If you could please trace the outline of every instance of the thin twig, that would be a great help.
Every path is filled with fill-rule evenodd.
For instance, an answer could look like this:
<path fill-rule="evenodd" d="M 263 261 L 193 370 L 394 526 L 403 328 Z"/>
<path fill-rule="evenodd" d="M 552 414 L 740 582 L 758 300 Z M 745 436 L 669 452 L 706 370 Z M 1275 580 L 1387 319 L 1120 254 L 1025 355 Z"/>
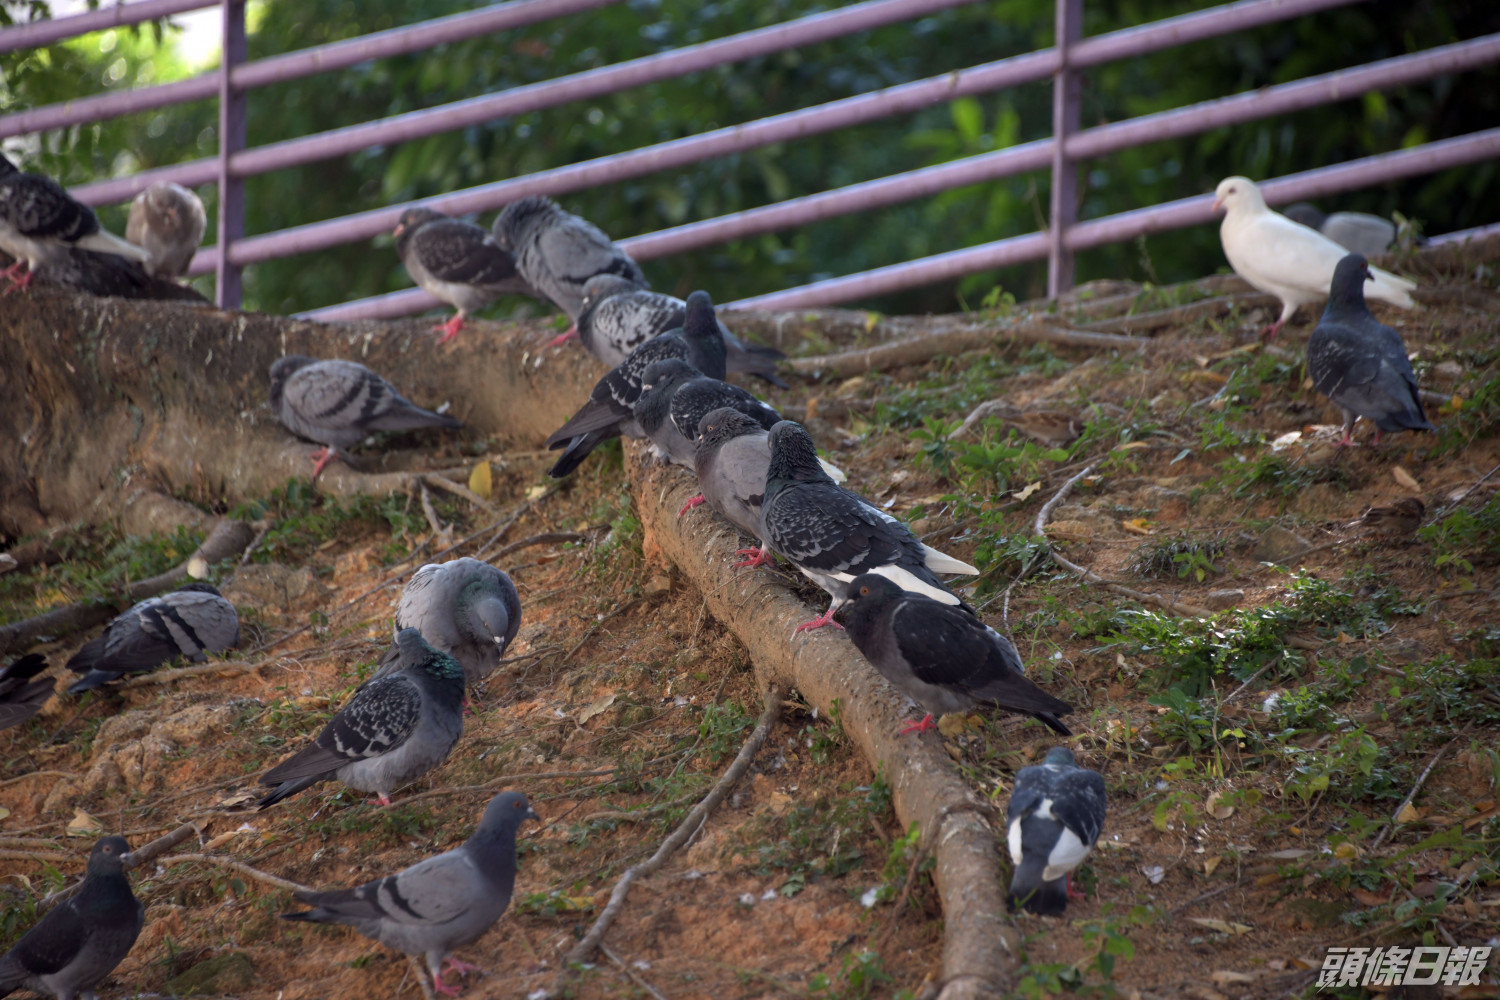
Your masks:
<path fill-rule="evenodd" d="M 49 776 L 65 778 L 74 776 L 68 772 L 52 770 L 38 770 L 21 775 L 8 779 L 0 780 L 0 787 L 32 778 L 42 776 Z"/>
<path fill-rule="evenodd" d="M 454 482 L 444 477 L 431 473 L 424 473 L 419 477 L 422 482 L 435 488 L 444 490 L 462 498 L 489 514 L 498 516 L 499 512 L 494 506 L 466 486 Z"/>
<path fill-rule="evenodd" d="M 1500 471 L 1500 465 L 1497 465 L 1472 485 L 1461 495 L 1457 499 L 1452 502 L 1451 506 L 1456 507 L 1464 501 L 1475 490 Z"/>
<path fill-rule="evenodd" d="M 201 862 L 231 869 L 268 884 L 292 892 L 314 892 L 312 888 L 276 876 L 234 859 L 222 856 L 191 853 L 162 858 L 160 865 L 167 866 L 184 862 Z"/>
<path fill-rule="evenodd" d="M 117 684 L 116 688 L 121 689 L 164 684 L 187 678 L 212 674 L 230 677 L 253 672 L 263 667 L 281 661 L 283 657 L 272 657 L 250 662 L 223 661 L 148 673 L 134 676 Z"/>
<path fill-rule="evenodd" d="M 566 663 L 585 645 L 592 639 L 605 623 L 623 614 L 641 602 L 643 598 L 633 598 L 609 612 L 604 617 L 593 623 L 582 638 L 568 652 L 562 659 L 562 663 Z"/>
<path fill-rule="evenodd" d="M 668 1000 L 665 996 L 637 973 L 625 962 L 611 951 L 608 947 L 601 942 L 599 946 L 601 952 L 617 966 L 630 980 L 657 1000 Z"/>
<path fill-rule="evenodd" d="M 1235 691 L 1225 698 L 1221 704 L 1226 705 L 1237 697 L 1271 668 L 1281 661 L 1283 654 L 1279 654 L 1272 658 L 1254 674 L 1240 685 Z"/>
<path fill-rule="evenodd" d="M 479 785 L 450 787 L 430 790 L 399 801 L 397 805 L 403 806 L 426 799 L 452 795 L 486 791 L 504 785 L 523 780 L 542 780 L 607 776 L 617 773 L 616 767 L 590 771 L 566 771 L 523 773 L 503 775 L 488 782 Z"/>
<path fill-rule="evenodd" d="M 74 860 L 76 856 L 72 854 L 56 852 L 37 852 L 22 850 L 16 850 L 0 849 L 0 860 L 25 861 L 35 861 L 41 863 L 47 863 L 66 862 Z"/>
<path fill-rule="evenodd" d="M 1395 826 L 1402 825 L 1399 817 L 1404 810 L 1409 807 L 1424 785 L 1429 776 L 1448 751 L 1466 732 L 1467 732 L 1467 728 L 1463 733 L 1455 736 L 1437 752 L 1418 778 L 1410 791 L 1391 815 L 1390 820 L 1384 825 L 1370 849 L 1372 852 L 1378 849 Z"/>
<path fill-rule="evenodd" d="M 266 536 L 274 525 L 273 521 L 268 519 L 252 523 L 252 527 L 259 527 L 258 532 L 247 546 L 237 565 L 236 570 L 248 564 L 253 555 L 255 550 L 264 540 Z"/>
<path fill-rule="evenodd" d="M 587 534 L 575 532 L 550 532 L 534 535 L 507 545 L 496 552 L 487 561 L 493 562 L 513 552 L 536 545 L 581 541 L 587 538 Z"/>

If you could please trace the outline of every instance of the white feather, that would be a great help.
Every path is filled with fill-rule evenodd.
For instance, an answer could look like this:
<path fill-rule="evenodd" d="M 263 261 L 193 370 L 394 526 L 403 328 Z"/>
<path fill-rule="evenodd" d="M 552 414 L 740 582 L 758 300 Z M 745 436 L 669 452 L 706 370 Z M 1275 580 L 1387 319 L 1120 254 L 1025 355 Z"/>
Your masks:
<path fill-rule="evenodd" d="M 1043 880 L 1052 881 L 1076 869 L 1091 853 L 1091 846 L 1083 844 L 1081 839 L 1069 828 L 1064 825 L 1057 842 L 1049 853 L 1047 865 L 1043 872 Z"/>
<path fill-rule="evenodd" d="M 975 567 L 931 547 L 923 544 L 924 562 L 927 568 L 935 573 L 958 575 L 978 575 L 980 571 Z"/>
<path fill-rule="evenodd" d="M 842 484 L 847 481 L 847 475 L 838 467 L 820 457 L 818 461 L 824 472 L 833 479 L 835 483 Z"/>
<path fill-rule="evenodd" d="M 1009 824 L 1007 839 L 1009 851 L 1013 864 L 1018 866 L 1022 863 L 1023 857 L 1022 828 L 1022 817 L 1018 817 Z"/>
<path fill-rule="evenodd" d="M 942 589 L 928 584 L 900 566 L 892 564 L 875 568 L 871 571 L 895 582 L 904 590 L 924 595 L 948 605 L 957 605 L 961 603 L 958 597 Z"/>
<path fill-rule="evenodd" d="M 84 237 L 75 242 L 77 246 L 85 249 L 118 255 L 144 263 L 150 256 L 146 250 L 103 229 L 95 233 Z"/>

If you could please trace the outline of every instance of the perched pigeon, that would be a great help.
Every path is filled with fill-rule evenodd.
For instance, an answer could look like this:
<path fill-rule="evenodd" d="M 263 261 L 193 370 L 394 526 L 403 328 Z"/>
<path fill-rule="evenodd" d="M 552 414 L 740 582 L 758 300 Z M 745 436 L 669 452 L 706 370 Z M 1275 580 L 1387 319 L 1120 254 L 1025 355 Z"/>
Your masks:
<path fill-rule="evenodd" d="M 614 275 L 597 275 L 584 285 L 581 311 L 577 319 L 576 334 L 589 352 L 607 365 L 616 366 L 645 341 L 684 325 L 686 302 L 666 294 L 651 291 L 627 279 Z M 749 374 L 783 388 L 787 385 L 775 374 L 775 363 L 785 357 L 784 353 L 759 345 L 747 344 L 732 334 L 721 321 L 719 325 L 726 344 L 726 367 L 728 372 Z M 571 331 L 553 341 L 554 347 L 574 335 Z"/>
<path fill-rule="evenodd" d="M 1327 298 L 1335 267 L 1347 252 L 1331 239 L 1268 208 L 1256 184 L 1243 177 L 1230 177 L 1218 184 L 1214 207 L 1227 209 L 1220 233 L 1224 252 L 1235 272 L 1252 286 L 1280 298 L 1283 308 L 1279 319 L 1263 331 L 1265 338 L 1273 337 L 1301 306 Z M 1407 309 L 1414 305 L 1409 292 L 1417 287 L 1414 282 L 1375 268 L 1375 283 L 1370 296 Z"/>
<path fill-rule="evenodd" d="M 901 730 L 901 734 L 935 728 L 932 716 L 967 711 L 979 702 L 991 702 L 1006 710 L 1031 715 L 1061 735 L 1072 733 L 1057 717 L 1070 713 L 1072 706 L 1047 693 L 1025 677 L 1020 655 L 1010 640 L 983 623 L 970 611 L 934 600 L 924 594 L 906 592 L 899 584 L 877 573 L 867 573 L 849 583 L 850 601 L 843 613 L 850 638 L 863 655 L 888 680 L 919 705 L 926 714 L 922 720 Z"/>
<path fill-rule="evenodd" d="M 95 989 L 129 953 L 143 927 L 144 905 L 135 897 L 123 868 L 130 847 L 124 837 L 108 836 L 96 841 L 89 858 L 86 877 L 77 893 L 48 911 L 7 953 L 0 957 L 0 998 L 22 988 L 61 1000 L 97 1000 Z"/>
<path fill-rule="evenodd" d="M 1064 912 L 1070 893 L 1067 877 L 1086 860 L 1099 836 L 1106 814 L 1105 782 L 1098 772 L 1079 767 L 1068 747 L 1050 749 L 1042 764 L 1025 767 L 1017 774 L 1007 813 L 1007 841 L 1014 868 L 1008 899 L 1010 909 L 1020 906 L 1035 914 L 1056 915 Z"/>
<path fill-rule="evenodd" d="M 768 430 L 783 418 L 776 410 L 739 387 L 703 375 L 685 361 L 677 358 L 653 363 L 643 374 L 641 394 L 633 408 L 637 423 L 653 444 L 653 448 L 669 462 L 691 468 L 695 467 L 696 440 L 701 419 L 711 411 L 726 407 L 734 409 L 756 421 L 762 428 Z"/>
<path fill-rule="evenodd" d="M 620 275 L 644 287 L 648 283 L 638 265 L 604 233 L 586 220 L 563 210 L 547 197 L 532 195 L 507 205 L 494 222 L 493 231 L 500 247 L 513 255 L 517 269 L 529 286 L 576 321 L 581 311 L 584 284 L 598 274 Z"/>
<path fill-rule="evenodd" d="M 546 444 L 551 449 L 564 448 L 562 455 L 548 474 L 556 479 L 571 473 L 597 445 L 610 438 L 621 435 L 638 438 L 645 436 L 633 414 L 633 407 L 641 392 L 641 379 L 652 363 L 675 358 L 685 361 L 704 375 L 721 380 L 725 375 L 725 347 L 709 296 L 698 290 L 690 296 L 688 310 L 682 329 L 656 337 L 640 347 L 596 384 L 588 400 L 576 415 L 547 439 Z"/>
<path fill-rule="evenodd" d="M 193 582 L 175 591 L 142 601 L 115 618 L 100 635 L 82 647 L 67 663 L 69 670 L 84 675 L 67 688 L 74 695 L 120 679 L 127 674 L 148 672 L 180 656 L 196 663 L 205 661 L 205 653 L 222 651 L 236 646 L 239 640 L 239 624 L 236 609 L 210 583 Z"/>
<path fill-rule="evenodd" d="M 1385 253 L 1397 237 L 1397 226 L 1389 220 L 1372 214 L 1357 212 L 1337 212 L 1327 216 L 1310 203 L 1302 202 L 1288 207 L 1284 213 L 1288 219 L 1320 232 L 1350 252 L 1359 253 L 1368 257 Z"/>
<path fill-rule="evenodd" d="M 428 643 L 458 660 L 463 668 L 467 685 L 471 686 L 493 672 L 519 629 L 522 611 L 518 593 L 508 574 L 479 560 L 465 557 L 441 564 L 428 564 L 418 569 L 404 589 L 395 618 L 396 630 L 416 628 Z M 383 657 L 374 677 L 382 677 L 400 669 L 400 647 L 394 647 Z"/>
<path fill-rule="evenodd" d="M 323 450 L 314 454 L 314 480 L 335 456 L 348 461 L 347 449 L 375 431 L 404 431 L 431 427 L 452 429 L 462 427 L 462 423 L 449 416 L 422 409 L 405 399 L 391 384 L 359 363 L 341 360 L 317 360 L 299 355 L 287 355 L 274 362 L 270 369 L 270 403 L 283 425 L 299 436 L 325 445 Z"/>
<path fill-rule="evenodd" d="M 415 628 L 407 628 L 398 633 L 395 641 L 400 651 L 400 670 L 364 684 L 309 745 L 262 776 L 259 782 L 274 789 L 257 804 L 263 809 L 330 777 L 358 790 L 376 793 L 379 805 L 390 805 L 389 792 L 439 766 L 457 743 L 463 728 L 464 669 L 455 658 L 430 646 Z"/>
<path fill-rule="evenodd" d="M 935 574 L 978 574 L 978 569 L 922 544 L 904 524 L 850 490 L 838 486 L 819 464 L 814 444 L 801 424 L 783 420 L 769 431 L 771 455 L 762 507 L 760 538 L 831 595 L 832 601 L 827 613 L 797 628 L 797 632 L 833 623 L 832 613 L 850 597 L 849 585 L 861 574 L 875 572 L 896 582 L 902 589 L 924 594 L 947 605 L 962 606 L 960 599 L 945 588 Z"/>
<path fill-rule="evenodd" d="M 1307 345 L 1307 367 L 1316 389 L 1340 407 L 1346 417 L 1341 445 L 1352 445 L 1352 428 L 1361 415 L 1376 425 L 1374 443 L 1379 444 L 1383 432 L 1435 429 L 1427 420 L 1418 392 L 1417 378 L 1409 362 L 1402 337 L 1394 330 L 1376 321 L 1365 306 L 1363 284 L 1371 279 L 1372 270 L 1361 255 L 1351 253 L 1340 260 L 1334 274 L 1329 302 Z"/>
<path fill-rule="evenodd" d="M 1363 527 L 1381 535 L 1402 536 L 1412 535 L 1421 525 L 1427 509 L 1423 501 L 1414 497 L 1403 497 L 1385 505 L 1373 505 L 1367 508 L 1362 517 L 1349 523 L 1346 527 Z"/>
<path fill-rule="evenodd" d="M 206 227 L 206 215 L 203 204 L 195 192 L 183 186 L 169 182 L 157 182 L 136 196 L 130 207 L 126 231 L 126 240 L 145 249 L 148 255 L 143 267 L 150 276 L 174 279 L 185 274 L 196 251 L 202 242 Z"/>
<path fill-rule="evenodd" d="M 444 335 L 437 342 L 441 344 L 455 338 L 470 313 L 482 308 L 506 293 L 535 294 L 517 272 L 513 257 L 499 246 L 491 233 L 472 223 L 448 217 L 428 208 L 410 208 L 403 212 L 394 231 L 396 250 L 410 276 L 423 290 L 458 309 L 448 322 L 433 327 Z"/>
<path fill-rule="evenodd" d="M 36 714 L 54 692 L 55 684 L 51 677 L 36 678 L 49 665 L 46 657 L 40 654 L 31 653 L 19 658 L 0 671 L 0 730 L 11 728 L 24 722 Z"/>
<path fill-rule="evenodd" d="M 9 159 L 0 154 L 0 248 L 15 258 L 15 262 L 0 274 L 19 288 L 27 287 L 35 271 L 71 246 L 123 256 L 139 262 L 147 260 L 147 251 L 101 228 L 92 209 L 74 199 L 55 181 L 45 176 L 20 171 Z"/>
<path fill-rule="evenodd" d="M 466 972 L 477 968 L 450 957 L 451 951 L 477 941 L 498 921 L 511 900 L 516 872 L 516 841 L 519 824 L 528 819 L 540 820 L 521 792 L 505 792 L 492 799 L 473 835 L 458 848 L 424 860 L 394 875 L 351 888 L 322 892 L 297 891 L 294 898 L 316 909 L 280 915 L 286 920 L 343 924 L 404 954 L 424 957 L 438 994 L 456 996 L 460 990 L 442 983 L 443 971 Z"/>

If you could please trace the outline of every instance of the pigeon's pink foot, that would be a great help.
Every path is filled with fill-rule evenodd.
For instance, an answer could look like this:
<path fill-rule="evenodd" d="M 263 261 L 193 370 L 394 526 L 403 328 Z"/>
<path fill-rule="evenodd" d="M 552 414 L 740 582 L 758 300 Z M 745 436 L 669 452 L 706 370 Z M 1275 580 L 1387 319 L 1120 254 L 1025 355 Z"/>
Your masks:
<path fill-rule="evenodd" d="M 483 974 L 487 974 L 483 968 L 462 961 L 454 957 L 450 956 L 445 959 L 444 973 L 455 973 L 462 975 L 472 972 Z"/>
<path fill-rule="evenodd" d="M 15 291 L 28 289 L 34 274 L 29 270 L 18 274 L 18 268 L 22 267 L 27 263 L 23 260 L 14 265 L 3 272 L 3 277 L 7 278 L 11 283 L 4 294 L 8 295 Z"/>
<path fill-rule="evenodd" d="M 1279 320 L 1264 328 L 1260 334 L 1261 340 L 1266 343 L 1270 343 L 1285 324 L 1286 320 Z"/>
<path fill-rule="evenodd" d="M 1354 447 L 1355 443 L 1352 436 L 1352 430 L 1346 428 L 1342 437 L 1338 443 L 1338 447 Z"/>
<path fill-rule="evenodd" d="M 823 627 L 828 625 L 832 625 L 842 631 L 844 627 L 837 622 L 833 620 L 834 609 L 831 607 L 824 614 L 810 621 L 798 626 L 794 631 L 794 634 Z"/>
<path fill-rule="evenodd" d="M 1381 429 L 1377 427 L 1375 430 L 1372 442 L 1372 446 L 1380 446 L 1382 439 L 1382 433 Z"/>
<path fill-rule="evenodd" d="M 444 984 L 440 976 L 434 976 L 433 987 L 435 992 L 444 996 L 459 996 L 462 992 L 460 988 L 456 987 L 450 987 Z"/>
<path fill-rule="evenodd" d="M 312 454 L 311 458 L 316 462 L 311 479 L 316 480 L 321 473 L 337 456 L 335 450 L 329 447 L 326 447 L 320 451 Z"/>
<path fill-rule="evenodd" d="M 936 731 L 938 727 L 930 713 L 928 713 L 918 722 L 907 724 L 905 727 L 898 731 L 898 735 L 905 735 L 911 733 L 916 733 L 920 734 L 929 731 Z"/>
<path fill-rule="evenodd" d="M 1087 900 L 1087 894 L 1074 888 L 1071 883 L 1071 873 L 1065 874 L 1065 889 L 1068 900 Z"/>
<path fill-rule="evenodd" d="M 375 805 L 383 807 L 388 807 L 392 805 L 392 803 L 388 796 L 382 794 L 378 797 L 373 799 L 367 800 L 366 804 Z"/>
<path fill-rule="evenodd" d="M 579 339 L 576 323 L 565 332 L 549 342 L 549 347 L 559 347 L 568 341 L 574 339 Z"/>
<path fill-rule="evenodd" d="M 767 548 L 762 547 L 758 548 L 748 548 L 736 550 L 736 555 L 750 555 L 751 558 L 734 563 L 731 568 L 756 567 L 772 564 L 773 560 Z"/>
<path fill-rule="evenodd" d="M 678 515 L 679 519 L 690 510 L 706 502 L 706 497 L 701 493 L 689 499 L 680 509 Z"/>
<path fill-rule="evenodd" d="M 433 332 L 442 332 L 436 343 L 440 345 L 448 342 L 455 338 L 465 324 L 466 318 L 462 313 L 457 313 L 445 323 L 436 325 L 432 328 Z"/>

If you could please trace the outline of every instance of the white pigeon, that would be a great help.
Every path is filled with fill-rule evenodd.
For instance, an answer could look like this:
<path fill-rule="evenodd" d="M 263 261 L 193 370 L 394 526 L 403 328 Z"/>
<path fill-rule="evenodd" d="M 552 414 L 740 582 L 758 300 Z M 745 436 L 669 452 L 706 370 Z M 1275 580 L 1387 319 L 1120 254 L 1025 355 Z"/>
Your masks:
<path fill-rule="evenodd" d="M 1279 319 L 1261 333 L 1269 341 L 1301 306 L 1328 298 L 1334 269 L 1348 251 L 1327 236 L 1268 208 L 1256 183 L 1238 175 L 1219 182 L 1213 208 L 1226 210 L 1220 233 L 1224 252 L 1235 272 L 1255 288 L 1280 298 L 1283 308 Z M 1377 268 L 1371 268 L 1372 279 L 1365 289 L 1365 295 L 1406 309 L 1415 306 L 1409 293 L 1417 287 L 1416 283 Z"/>

